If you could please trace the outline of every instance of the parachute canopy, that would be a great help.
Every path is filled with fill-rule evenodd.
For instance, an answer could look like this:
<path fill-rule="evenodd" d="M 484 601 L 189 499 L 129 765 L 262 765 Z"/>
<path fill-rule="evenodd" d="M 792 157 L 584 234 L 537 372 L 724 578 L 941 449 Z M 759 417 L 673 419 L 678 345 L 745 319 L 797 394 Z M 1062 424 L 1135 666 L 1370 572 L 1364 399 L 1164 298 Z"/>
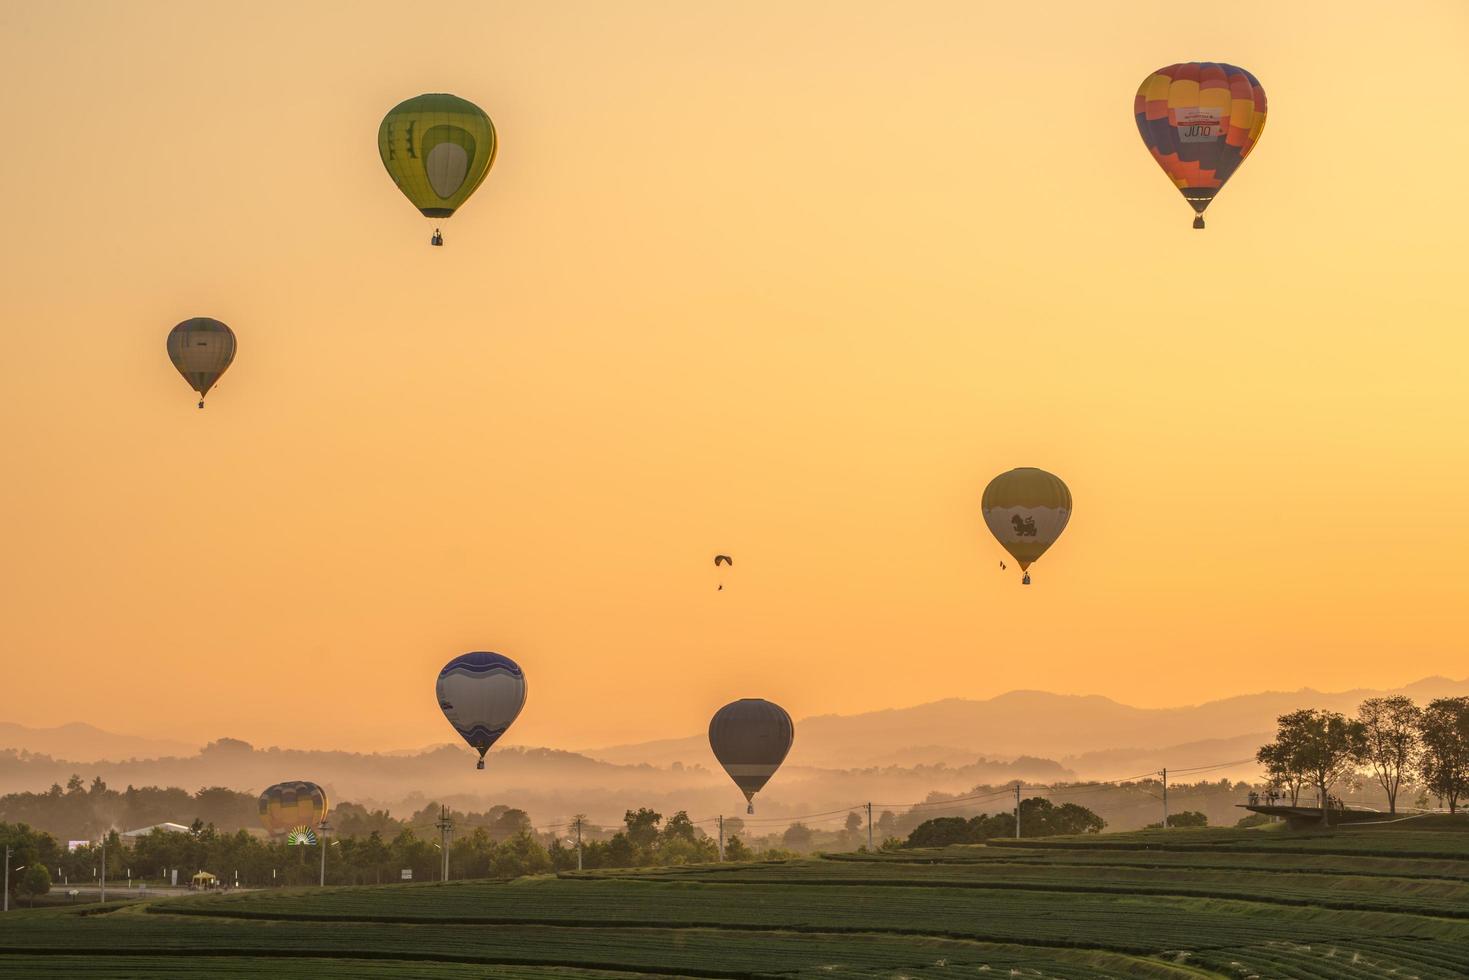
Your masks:
<path fill-rule="evenodd" d="M 1257 144 L 1267 115 L 1267 96 L 1257 79 L 1246 70 L 1228 64 L 1190 62 L 1161 68 L 1144 79 L 1135 97 L 1134 114 L 1141 137 L 1155 160 L 1198 214 L 1193 227 L 1204 228 L 1203 212 Z"/>
<path fill-rule="evenodd" d="M 479 753 L 478 769 L 484 769 L 484 755 L 512 724 L 522 709 L 527 696 L 526 681 L 521 668 L 509 658 L 494 652 L 472 652 L 454 658 L 441 670 L 436 683 L 437 696 L 443 713 L 462 738 Z"/>
<path fill-rule="evenodd" d="M 1072 511 L 1072 500 L 1069 489 L 1058 477 L 1038 468 L 1022 467 L 997 476 L 985 488 L 981 505 L 985 522 L 994 536 L 1019 564 L 1024 573 L 1055 542 L 1066 526 Z"/>
<path fill-rule="evenodd" d="M 714 557 L 714 565 L 717 567 L 722 564 L 732 567 L 732 557 L 721 554 Z"/>
<path fill-rule="evenodd" d="M 279 835 L 291 833 L 303 827 L 308 829 L 316 827 L 325 819 L 329 807 L 326 793 L 319 785 L 309 781 L 289 781 L 269 786 L 260 796 L 258 802 L 261 823 L 270 834 Z"/>
<path fill-rule="evenodd" d="M 742 699 L 727 704 L 716 712 L 709 725 L 709 741 L 715 756 L 746 798 L 749 812 L 753 813 L 753 796 L 763 788 L 782 763 L 794 742 L 794 725 L 788 713 L 778 705 L 762 699 Z"/>
<path fill-rule="evenodd" d="M 196 317 L 183 321 L 172 328 L 167 339 L 167 352 L 176 369 L 200 396 L 199 408 L 203 408 L 205 396 L 231 364 L 236 350 L 236 338 L 230 328 L 220 321 L 206 317 Z"/>
<path fill-rule="evenodd" d="M 450 94 L 427 94 L 406 100 L 388 112 L 379 127 L 378 144 L 382 162 L 399 189 L 425 217 L 448 218 L 472 195 L 491 169 L 497 152 L 496 130 L 487 114 L 473 103 Z"/>

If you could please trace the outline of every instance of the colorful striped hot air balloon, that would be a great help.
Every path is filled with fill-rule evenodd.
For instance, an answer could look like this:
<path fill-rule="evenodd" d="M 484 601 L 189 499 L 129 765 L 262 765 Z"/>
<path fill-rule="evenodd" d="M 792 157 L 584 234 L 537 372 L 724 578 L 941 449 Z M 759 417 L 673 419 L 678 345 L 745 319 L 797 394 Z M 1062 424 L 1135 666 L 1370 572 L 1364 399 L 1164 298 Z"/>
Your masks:
<path fill-rule="evenodd" d="M 328 800 L 325 792 L 319 785 L 309 781 L 287 781 L 270 786 L 260 795 L 258 803 L 261 823 L 272 836 L 287 835 L 300 828 L 314 828 L 320 825 L 325 818 L 329 808 Z"/>
<path fill-rule="evenodd" d="M 754 813 L 753 796 L 761 790 L 781 765 L 793 744 L 795 727 L 788 713 L 778 705 L 762 699 L 746 698 L 729 703 L 717 711 L 709 725 L 708 736 L 714 755 L 744 795 L 748 803 L 747 812 Z"/>
<path fill-rule="evenodd" d="M 1029 566 L 1044 554 L 1065 529 L 1072 512 L 1072 499 L 1069 489 L 1059 478 L 1041 469 L 1024 466 L 999 475 L 990 482 L 984 491 L 981 504 L 984 520 L 992 533 L 1005 549 L 1020 565 L 1023 575 L 1022 584 L 1030 585 Z"/>
<path fill-rule="evenodd" d="M 204 408 L 204 397 L 231 364 L 236 350 L 236 337 L 226 324 L 208 317 L 195 317 L 177 324 L 169 333 L 166 344 L 169 357 L 177 370 L 200 396 L 198 407 Z"/>
<path fill-rule="evenodd" d="M 483 182 L 494 162 L 497 150 L 496 129 L 487 114 L 473 103 L 450 94 L 435 93 L 408 99 L 389 111 L 380 124 L 378 144 L 382 162 L 399 189 L 426 218 L 445 219 L 453 215 Z M 442 236 L 436 228 L 431 244 L 442 245 Z"/>
<path fill-rule="evenodd" d="M 441 671 L 435 685 L 441 710 L 462 738 L 480 754 L 476 769 L 485 769 L 484 756 L 514 721 L 522 709 L 527 698 L 527 684 L 521 668 L 510 658 L 491 652 L 473 652 L 453 658 Z"/>
<path fill-rule="evenodd" d="M 1139 131 L 1151 154 L 1196 212 L 1194 228 L 1204 229 L 1204 211 L 1257 144 L 1267 116 L 1266 94 L 1257 79 L 1246 70 L 1228 64 L 1191 62 L 1168 66 L 1151 73 L 1142 83 L 1135 98 L 1134 113 Z"/>

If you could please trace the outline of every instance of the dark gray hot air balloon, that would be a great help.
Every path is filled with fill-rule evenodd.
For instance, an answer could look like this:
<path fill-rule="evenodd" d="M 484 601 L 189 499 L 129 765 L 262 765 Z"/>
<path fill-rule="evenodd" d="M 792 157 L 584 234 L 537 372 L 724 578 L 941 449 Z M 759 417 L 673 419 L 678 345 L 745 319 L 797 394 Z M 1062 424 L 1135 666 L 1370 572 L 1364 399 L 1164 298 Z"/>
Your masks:
<path fill-rule="evenodd" d="M 181 322 L 172 329 L 167 339 L 167 352 L 177 370 L 200 396 L 199 409 L 204 408 L 204 397 L 231 364 L 236 351 L 236 339 L 230 328 L 220 321 L 206 317 L 196 317 Z"/>
<path fill-rule="evenodd" d="M 794 742 L 794 726 L 788 713 L 778 705 L 762 699 L 740 699 L 724 706 L 712 717 L 709 728 L 709 739 L 714 755 L 748 800 L 748 813 L 754 814 L 753 796 L 763 788 L 782 763 Z"/>

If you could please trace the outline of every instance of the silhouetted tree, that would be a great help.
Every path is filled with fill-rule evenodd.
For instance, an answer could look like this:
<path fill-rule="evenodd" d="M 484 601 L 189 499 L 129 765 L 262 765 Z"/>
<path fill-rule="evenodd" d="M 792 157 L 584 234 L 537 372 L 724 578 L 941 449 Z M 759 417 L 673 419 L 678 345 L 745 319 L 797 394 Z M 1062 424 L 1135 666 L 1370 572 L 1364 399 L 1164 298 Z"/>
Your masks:
<path fill-rule="evenodd" d="M 1396 800 L 1402 780 L 1411 771 L 1419 753 L 1419 729 L 1423 712 L 1410 699 L 1403 696 L 1366 699 L 1358 708 L 1358 721 L 1362 724 L 1364 740 L 1360 761 L 1370 765 L 1377 780 L 1387 795 L 1390 814 L 1396 814 Z"/>
<path fill-rule="evenodd" d="M 1458 801 L 1469 791 L 1469 697 L 1435 699 L 1423 710 L 1419 732 L 1421 748 L 1418 764 L 1418 769 L 1426 788 L 1447 801 L 1451 813 L 1457 812 Z"/>

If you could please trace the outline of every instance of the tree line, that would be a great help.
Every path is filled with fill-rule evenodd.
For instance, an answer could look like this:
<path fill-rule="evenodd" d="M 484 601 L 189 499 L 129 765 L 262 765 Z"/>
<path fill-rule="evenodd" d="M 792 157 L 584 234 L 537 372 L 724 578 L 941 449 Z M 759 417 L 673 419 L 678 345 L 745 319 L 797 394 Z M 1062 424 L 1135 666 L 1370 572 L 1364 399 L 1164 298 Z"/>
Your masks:
<path fill-rule="evenodd" d="M 156 829 L 125 845 L 115 829 L 102 840 L 68 849 L 50 834 L 21 823 L 0 823 L 0 846 L 12 846 L 12 866 L 24 866 L 24 873 L 11 875 L 12 896 L 34 900 L 58 884 L 97 884 L 105 862 L 108 885 L 122 895 L 130 884 L 169 885 L 176 869 L 181 884 L 201 870 L 214 874 L 224 886 L 263 887 L 317 884 L 321 876 L 321 847 L 327 847 L 325 877 L 327 884 L 382 884 L 401 881 L 434 881 L 442 878 L 442 837 L 434 827 L 416 827 L 347 803 L 347 813 L 333 816 L 339 829 L 314 845 L 291 845 L 242 830 L 230 833 L 198 820 L 185 832 Z M 600 828 L 583 821 L 579 858 L 575 832 L 537 833 L 524 811 L 499 806 L 484 814 L 450 811 L 456 829 L 449 843 L 449 878 L 508 878 L 576 869 L 657 866 L 718 861 L 720 843 L 680 811 L 667 818 L 651 808 L 626 811 L 621 828 Z M 726 860 L 737 861 L 791 857 L 794 852 L 777 847 L 753 847 L 740 838 L 741 823 L 731 820 L 724 847 Z M 439 817 L 438 807 L 427 807 L 414 818 Z"/>
<path fill-rule="evenodd" d="M 1442 800 L 1453 814 L 1469 790 L 1469 697 L 1439 698 L 1422 707 L 1404 695 L 1365 700 L 1354 715 L 1315 709 L 1303 709 L 1278 717 L 1276 739 L 1259 749 L 1255 758 L 1266 768 L 1270 791 L 1298 806 L 1303 788 L 1315 788 L 1325 821 L 1329 822 L 1333 788 L 1342 783 L 1355 784 L 1371 777 L 1387 796 L 1390 815 L 1397 813 L 1400 793 L 1411 785 L 1419 790 L 1419 806 L 1426 806 L 1429 794 Z"/>

